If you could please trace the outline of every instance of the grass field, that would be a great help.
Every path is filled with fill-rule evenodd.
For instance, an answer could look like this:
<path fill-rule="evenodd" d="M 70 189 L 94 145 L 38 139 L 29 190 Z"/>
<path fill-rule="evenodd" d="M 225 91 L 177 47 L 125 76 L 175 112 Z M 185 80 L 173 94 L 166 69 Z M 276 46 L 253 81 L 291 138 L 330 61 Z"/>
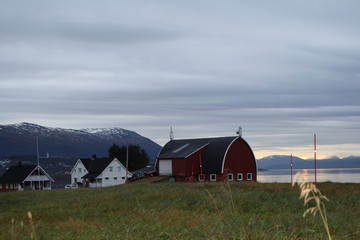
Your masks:
<path fill-rule="evenodd" d="M 327 239 L 326 232 L 319 216 L 314 217 L 310 215 L 304 218 L 303 213 L 310 206 L 303 206 L 303 200 L 298 199 L 300 192 L 298 187 L 293 187 L 289 184 L 271 184 L 247 182 L 221 183 L 153 183 L 154 179 L 148 179 L 120 186 L 98 189 L 61 189 L 49 191 L 36 191 L 0 193 L 0 239 L 85 239 L 244 239 Z M 331 200 L 325 203 L 331 235 L 335 239 L 360 239 L 360 184 L 330 183 L 318 183 L 318 188 Z M 29 211 L 32 216 L 28 216 Z"/>

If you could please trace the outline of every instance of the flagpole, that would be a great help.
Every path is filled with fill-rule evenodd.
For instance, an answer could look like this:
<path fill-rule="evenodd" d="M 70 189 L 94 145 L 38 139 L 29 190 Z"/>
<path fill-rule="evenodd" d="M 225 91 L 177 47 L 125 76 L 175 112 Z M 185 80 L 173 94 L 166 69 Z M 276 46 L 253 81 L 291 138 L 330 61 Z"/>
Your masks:
<path fill-rule="evenodd" d="M 37 151 L 37 163 L 38 167 L 37 165 L 38 175 L 38 188 L 40 191 L 40 175 L 39 160 L 39 148 L 38 141 L 38 137 L 36 136 Z"/>

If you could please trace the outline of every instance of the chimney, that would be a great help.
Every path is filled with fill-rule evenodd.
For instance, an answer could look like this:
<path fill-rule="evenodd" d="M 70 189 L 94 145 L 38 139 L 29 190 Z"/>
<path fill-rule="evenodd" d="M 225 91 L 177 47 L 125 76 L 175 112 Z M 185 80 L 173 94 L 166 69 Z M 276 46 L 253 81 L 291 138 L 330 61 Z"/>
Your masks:
<path fill-rule="evenodd" d="M 96 158 L 96 154 L 93 154 L 91 160 L 95 160 Z"/>

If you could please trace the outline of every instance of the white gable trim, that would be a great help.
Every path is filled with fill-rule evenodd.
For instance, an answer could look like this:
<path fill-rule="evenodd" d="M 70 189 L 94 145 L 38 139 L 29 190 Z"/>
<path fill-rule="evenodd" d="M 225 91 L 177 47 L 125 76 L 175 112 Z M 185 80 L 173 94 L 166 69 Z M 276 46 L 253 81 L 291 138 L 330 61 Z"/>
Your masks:
<path fill-rule="evenodd" d="M 240 138 L 241 137 L 236 137 L 228 146 L 224 155 L 222 163 L 222 168 L 221 173 L 224 173 L 224 166 L 227 154 L 231 146 L 234 142 Z"/>
<path fill-rule="evenodd" d="M 187 158 L 193 154 L 197 152 L 203 148 L 209 145 L 209 143 L 208 143 L 206 144 L 205 144 L 191 153 L 186 156 L 185 158 Z"/>
<path fill-rule="evenodd" d="M 123 169 L 124 167 L 124 170 L 128 172 L 128 178 L 130 176 L 131 177 L 134 175 L 129 171 L 127 170 L 125 166 L 123 166 L 123 164 L 116 158 L 115 157 L 113 161 L 117 161 L 120 165 Z"/>
<path fill-rule="evenodd" d="M 37 165 L 30 173 L 24 180 L 23 183 L 30 177 L 35 170 L 40 169 L 40 171 L 42 171 L 49 179 L 50 180 L 53 182 L 55 182 L 46 172 L 40 165 Z"/>
<path fill-rule="evenodd" d="M 128 178 L 133 176 L 133 174 L 127 170 L 125 166 L 116 158 L 114 158 L 104 169 L 95 179 L 102 179 L 104 176 L 104 170 L 105 172 L 109 165 L 110 165 L 115 161 L 126 171 L 127 171 Z M 114 170 L 115 172 L 115 169 Z"/>
<path fill-rule="evenodd" d="M 81 163 L 81 159 L 78 159 L 77 161 L 70 172 L 71 175 L 76 168 L 79 163 L 80 161 Z"/>

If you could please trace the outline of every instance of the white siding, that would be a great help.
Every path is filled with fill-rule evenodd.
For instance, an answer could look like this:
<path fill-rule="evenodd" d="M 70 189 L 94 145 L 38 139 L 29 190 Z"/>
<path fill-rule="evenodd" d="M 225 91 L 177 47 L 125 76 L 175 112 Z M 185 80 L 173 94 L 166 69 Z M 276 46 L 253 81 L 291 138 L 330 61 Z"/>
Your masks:
<path fill-rule="evenodd" d="M 159 160 L 159 175 L 164 176 L 168 175 L 172 175 L 172 160 Z"/>
<path fill-rule="evenodd" d="M 116 159 L 114 159 L 104 170 L 101 175 L 98 176 L 97 179 L 102 179 L 102 185 L 103 187 L 116 185 L 123 184 L 126 182 L 126 168 Z"/>
<path fill-rule="evenodd" d="M 73 168 L 71 174 L 71 184 L 74 184 L 77 182 L 81 182 L 82 184 L 83 180 L 82 177 L 86 174 L 88 173 L 85 167 L 81 161 L 79 159 Z M 76 180 L 76 182 L 75 183 L 75 178 Z M 81 171 L 78 170 L 81 169 Z"/>

